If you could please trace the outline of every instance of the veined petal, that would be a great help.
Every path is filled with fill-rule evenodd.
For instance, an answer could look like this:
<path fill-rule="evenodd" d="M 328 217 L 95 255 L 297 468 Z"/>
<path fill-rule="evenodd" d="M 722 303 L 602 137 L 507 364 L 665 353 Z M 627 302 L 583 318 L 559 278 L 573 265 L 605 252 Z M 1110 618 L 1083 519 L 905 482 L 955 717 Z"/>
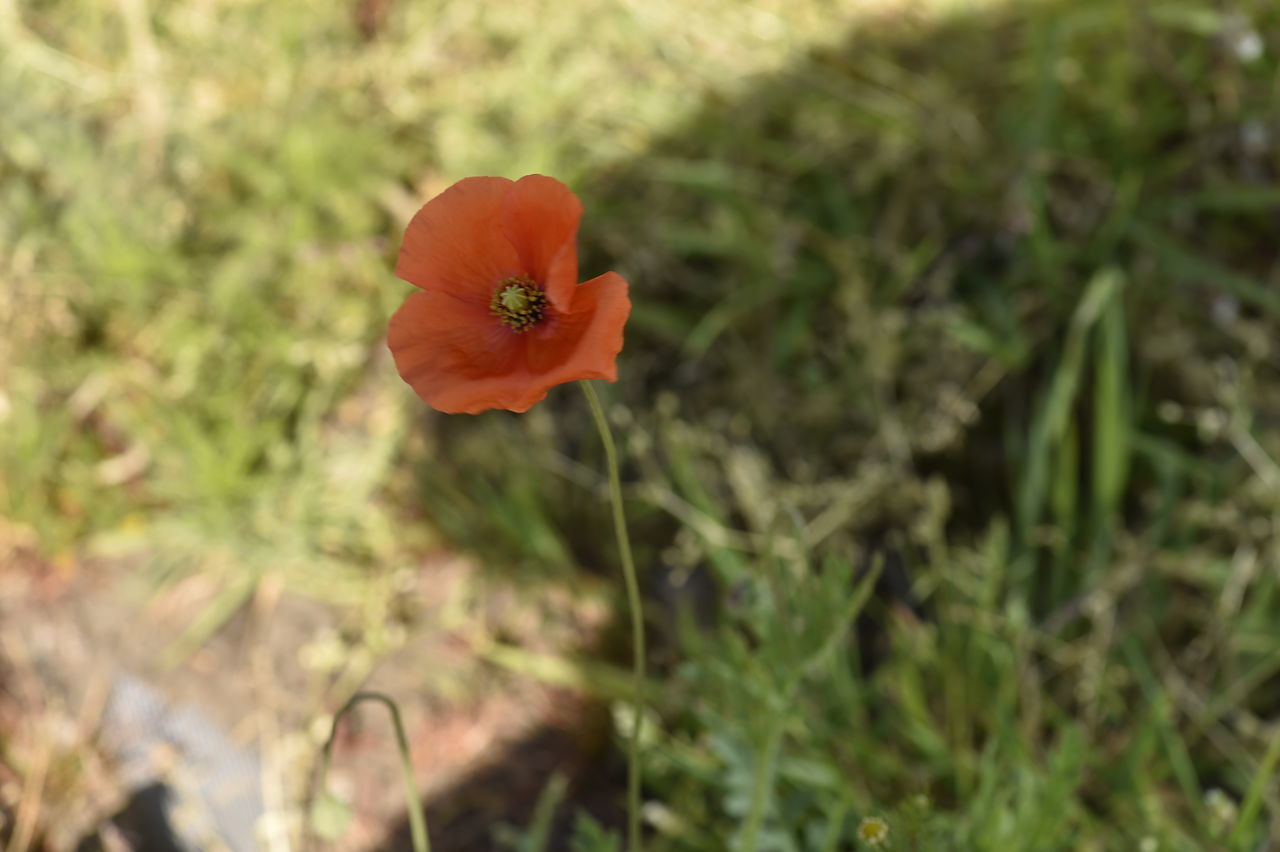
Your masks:
<path fill-rule="evenodd" d="M 570 312 L 552 316 L 529 333 L 527 362 L 535 383 L 548 388 L 560 383 L 582 379 L 616 380 L 616 358 L 623 345 L 623 330 L 631 308 L 627 282 L 615 272 L 609 272 L 575 287 Z"/>
<path fill-rule="evenodd" d="M 536 281 L 543 285 L 553 306 L 562 311 L 568 311 L 577 282 L 576 235 L 583 207 L 578 198 L 560 181 L 541 175 L 530 175 L 517 180 L 504 200 L 502 214 L 502 229 L 517 253 L 526 272 Z"/>
<path fill-rule="evenodd" d="M 427 291 L 411 294 L 389 322 L 387 341 L 400 375 L 428 405 L 446 413 L 475 413 L 491 408 L 508 408 L 524 402 L 530 394 L 529 377 L 525 354 L 526 344 L 521 335 L 502 326 L 489 312 L 487 306 L 439 292 Z M 534 398 L 525 408 L 538 401 Z"/>
<path fill-rule="evenodd" d="M 523 272 L 521 258 L 503 231 L 504 200 L 516 184 L 502 177 L 474 177 L 461 180 L 425 204 L 412 219 L 407 227 L 395 270 L 397 276 L 425 290 L 451 294 L 459 298 L 488 300 L 499 282 Z"/>

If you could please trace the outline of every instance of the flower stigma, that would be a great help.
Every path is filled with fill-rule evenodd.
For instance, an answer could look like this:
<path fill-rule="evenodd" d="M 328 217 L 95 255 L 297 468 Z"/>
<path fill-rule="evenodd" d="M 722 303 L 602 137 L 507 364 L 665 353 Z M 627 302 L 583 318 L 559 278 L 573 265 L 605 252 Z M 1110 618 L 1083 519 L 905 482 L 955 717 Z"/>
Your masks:
<path fill-rule="evenodd" d="M 495 291 L 490 304 L 491 313 L 498 317 L 503 324 L 517 332 L 524 332 L 542 319 L 547 301 L 545 294 L 534 282 L 524 275 L 503 280 Z"/>

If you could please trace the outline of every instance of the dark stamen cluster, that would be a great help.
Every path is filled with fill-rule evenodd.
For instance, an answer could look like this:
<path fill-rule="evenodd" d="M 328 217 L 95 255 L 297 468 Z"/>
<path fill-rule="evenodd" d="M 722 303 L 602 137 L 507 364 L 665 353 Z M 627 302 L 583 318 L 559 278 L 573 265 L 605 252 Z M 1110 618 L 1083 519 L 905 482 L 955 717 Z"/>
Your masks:
<path fill-rule="evenodd" d="M 500 282 L 491 300 L 491 312 L 498 317 L 503 324 L 517 332 L 524 332 L 542 319 L 547 301 L 545 293 L 531 280 L 524 276 L 520 276 L 506 279 Z"/>

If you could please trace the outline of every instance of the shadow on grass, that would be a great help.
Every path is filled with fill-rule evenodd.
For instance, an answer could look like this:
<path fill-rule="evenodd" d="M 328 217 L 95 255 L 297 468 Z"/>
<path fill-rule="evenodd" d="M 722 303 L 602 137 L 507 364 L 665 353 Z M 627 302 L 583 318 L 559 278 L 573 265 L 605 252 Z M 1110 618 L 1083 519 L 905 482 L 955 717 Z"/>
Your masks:
<path fill-rule="evenodd" d="M 562 800 L 550 803 L 555 809 L 546 827 L 549 849 L 567 849 L 577 816 L 585 813 L 600 824 L 620 829 L 625 825 L 626 768 L 622 754 L 585 748 L 580 732 L 545 726 L 507 746 L 501 754 L 470 772 L 465 778 L 428 802 L 427 815 L 433 850 L 481 850 L 501 847 L 495 837 L 504 828 L 524 831 L 535 822 L 540 801 L 555 787 L 553 780 L 557 775 L 568 780 Z M 389 849 L 411 849 L 411 836 L 407 822 L 401 822 L 380 846 Z"/>
<path fill-rule="evenodd" d="M 1050 621 L 1106 566 L 1119 532 L 1172 548 L 1192 534 L 1174 522 L 1183 500 L 1222 497 L 1244 474 L 1238 454 L 1168 411 L 1221 410 L 1230 376 L 1255 376 L 1249 404 L 1266 419 L 1280 414 L 1275 372 L 1264 341 L 1278 339 L 1275 240 L 1280 208 L 1274 140 L 1280 121 L 1268 84 L 1273 64 L 1233 53 L 1226 17 L 1099 1 L 1010 5 L 928 21 L 911 14 L 870 21 L 837 46 L 807 54 L 782 72 L 745 83 L 745 95 L 709 95 L 699 111 L 638 161 L 619 164 L 579 187 L 589 212 L 583 226 L 585 275 L 616 267 L 632 281 L 634 310 L 614 397 L 628 451 L 632 518 L 657 622 L 670 622 L 672 556 L 682 527 L 654 492 L 664 488 L 725 529 L 751 527 L 751 505 L 732 484 L 735 458 L 757 459 L 765 488 L 812 520 L 842 488 L 867 492 L 820 546 L 864 554 L 881 547 L 899 556 L 881 591 L 900 597 L 931 549 L 918 532 L 941 485 L 947 538 L 972 543 L 999 517 L 1009 518 L 1015 570 L 1004 593 Z M 422 476 L 425 507 L 459 542 L 541 579 L 558 565 L 613 572 L 596 441 L 577 393 L 561 388 L 528 417 L 438 418 L 430 426 L 437 449 Z M 526 824 L 543 783 L 558 770 L 574 776 L 558 820 L 579 806 L 619 826 L 622 775 L 616 755 L 582 761 L 563 737 L 542 730 L 431 803 L 436 849 L 484 849 L 493 823 Z M 1276 712 L 1280 691 L 1255 696 L 1257 713 Z M 1257 26 L 1276 14 L 1254 3 Z M 405 848 L 403 825 L 385 845 Z M 1156 631 L 1202 631 L 1194 622 Z M 694 569 L 716 561 L 703 548 Z M 567 848 L 558 830 L 549 848 Z"/>

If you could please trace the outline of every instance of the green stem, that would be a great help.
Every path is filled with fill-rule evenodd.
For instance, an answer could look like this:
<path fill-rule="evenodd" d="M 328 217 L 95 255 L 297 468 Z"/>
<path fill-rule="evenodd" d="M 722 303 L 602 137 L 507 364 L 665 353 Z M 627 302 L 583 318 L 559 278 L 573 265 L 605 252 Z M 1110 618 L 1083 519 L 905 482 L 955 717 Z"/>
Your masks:
<path fill-rule="evenodd" d="M 579 382 L 588 401 L 605 450 L 609 479 L 614 524 L 628 598 L 632 631 L 634 671 L 633 725 L 628 745 L 628 826 L 629 848 L 633 852 L 641 852 L 642 846 L 640 827 L 640 781 L 639 742 L 641 733 L 646 654 L 642 603 L 625 519 L 616 447 L 599 399 L 591 383 L 585 380 Z"/>
<path fill-rule="evenodd" d="M 772 786 L 786 720 L 784 716 L 780 715 L 774 721 L 769 731 L 763 748 L 756 758 L 753 770 L 752 791 L 749 809 L 740 847 L 743 852 L 756 852 L 765 812 L 768 795 Z"/>
<path fill-rule="evenodd" d="M 408 741 L 398 707 L 393 700 L 384 694 L 373 692 L 363 692 L 353 695 L 334 717 L 330 735 L 323 748 L 319 782 L 321 790 L 325 789 L 332 749 L 340 720 L 357 704 L 366 700 L 378 701 L 384 704 L 390 712 L 397 740 L 406 804 L 410 826 L 413 852 L 430 852 L 430 845 L 423 805 L 415 782 Z"/>

